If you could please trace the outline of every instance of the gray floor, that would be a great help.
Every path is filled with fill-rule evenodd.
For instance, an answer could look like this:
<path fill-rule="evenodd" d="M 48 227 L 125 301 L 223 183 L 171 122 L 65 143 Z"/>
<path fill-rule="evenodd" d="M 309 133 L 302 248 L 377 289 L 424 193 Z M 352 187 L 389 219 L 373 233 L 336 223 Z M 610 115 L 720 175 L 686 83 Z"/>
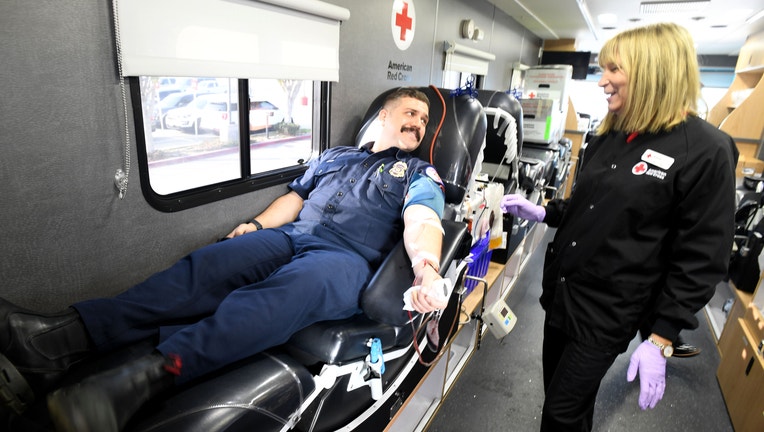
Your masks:
<path fill-rule="evenodd" d="M 542 311 L 538 302 L 544 246 L 554 232 L 549 229 L 544 240 L 533 254 L 507 299 L 507 303 L 517 316 L 518 321 L 512 332 L 500 341 L 496 339 L 488 332 L 484 337 L 481 347 L 475 354 L 439 410 L 429 428 L 428 432 L 483 431 L 521 432 L 538 430 L 543 399 L 543 388 L 541 364 Z M 700 325 L 697 330 L 682 332 L 684 340 L 702 348 L 701 355 L 690 358 L 674 358 L 669 360 L 667 371 L 667 388 L 662 400 L 654 410 L 641 411 L 637 404 L 639 382 L 628 383 L 625 378 L 630 354 L 639 342 L 636 337 L 627 351 L 618 358 L 602 382 L 595 409 L 594 431 L 648 431 L 652 432 L 703 431 L 725 432 L 733 430 L 716 378 L 719 356 L 705 313 L 702 309 L 698 314 Z"/>

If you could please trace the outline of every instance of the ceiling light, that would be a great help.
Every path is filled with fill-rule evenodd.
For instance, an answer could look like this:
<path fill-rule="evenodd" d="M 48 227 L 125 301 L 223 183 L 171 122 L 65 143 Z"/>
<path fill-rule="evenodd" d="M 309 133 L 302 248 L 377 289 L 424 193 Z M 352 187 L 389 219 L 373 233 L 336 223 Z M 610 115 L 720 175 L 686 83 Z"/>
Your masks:
<path fill-rule="evenodd" d="M 602 26 L 615 26 L 617 23 L 617 19 L 618 21 L 617 15 L 613 13 L 605 13 L 597 15 L 597 19 L 598 23 Z"/>
<path fill-rule="evenodd" d="M 692 0 L 688 1 L 675 1 L 661 2 L 653 1 L 640 3 L 640 12 L 645 14 L 656 13 L 669 13 L 692 12 L 697 12 L 701 11 L 710 4 L 710 0 Z"/>
<path fill-rule="evenodd" d="M 593 23 L 592 17 L 584 0 L 577 0 L 577 4 L 581 13 L 595 40 L 599 40 L 599 36 Z"/>

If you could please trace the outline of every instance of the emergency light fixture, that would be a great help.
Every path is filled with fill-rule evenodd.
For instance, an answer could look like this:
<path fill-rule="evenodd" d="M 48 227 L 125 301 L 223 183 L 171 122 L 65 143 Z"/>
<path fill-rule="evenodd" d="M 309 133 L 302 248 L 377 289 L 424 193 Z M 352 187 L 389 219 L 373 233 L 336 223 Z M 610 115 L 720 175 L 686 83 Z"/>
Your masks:
<path fill-rule="evenodd" d="M 678 13 L 699 12 L 705 9 L 710 4 L 710 0 L 691 0 L 687 1 L 676 1 L 660 2 L 656 1 L 640 2 L 640 12 L 645 14 L 660 13 Z"/>

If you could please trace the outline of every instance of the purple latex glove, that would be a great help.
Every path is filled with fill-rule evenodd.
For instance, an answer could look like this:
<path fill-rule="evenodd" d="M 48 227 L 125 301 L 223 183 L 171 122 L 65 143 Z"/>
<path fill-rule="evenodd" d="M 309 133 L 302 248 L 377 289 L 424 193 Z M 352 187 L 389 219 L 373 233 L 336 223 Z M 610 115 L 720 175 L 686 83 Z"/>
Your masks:
<path fill-rule="evenodd" d="M 640 388 L 639 405 L 642 410 L 649 408 L 653 409 L 663 397 L 665 386 L 666 359 L 661 353 L 659 348 L 646 339 L 637 348 L 631 356 L 629 366 L 627 372 L 627 381 L 632 382 L 639 371 Z"/>
<path fill-rule="evenodd" d="M 520 218 L 540 222 L 544 220 L 546 213 L 545 208 L 542 206 L 533 204 L 521 195 L 517 194 L 510 194 L 504 196 L 500 205 L 501 209 L 504 213 L 510 213 Z"/>

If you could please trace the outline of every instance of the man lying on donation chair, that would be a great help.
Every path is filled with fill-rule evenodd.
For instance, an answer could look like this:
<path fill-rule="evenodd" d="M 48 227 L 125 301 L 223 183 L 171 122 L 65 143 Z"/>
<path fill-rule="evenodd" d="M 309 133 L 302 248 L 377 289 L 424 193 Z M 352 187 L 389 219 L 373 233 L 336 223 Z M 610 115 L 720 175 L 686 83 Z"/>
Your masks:
<path fill-rule="evenodd" d="M 350 146 L 332 147 L 311 163 L 303 176 L 290 183 L 288 191 L 252 220 L 236 227 L 225 240 L 196 250 L 167 269 L 115 297 L 83 301 L 60 313 L 44 314 L 30 311 L 0 299 L 0 367 L 5 378 L 0 389 L 6 404 L 19 411 L 52 388 L 73 364 L 93 355 L 154 337 L 156 349 L 150 354 L 48 394 L 48 408 L 58 431 L 119 431 L 142 405 L 163 391 L 287 341 L 293 333 L 315 322 L 342 319 L 360 313 L 359 297 L 379 263 L 402 237 L 415 274 L 412 307 L 422 314 L 445 307 L 447 299 L 436 290 L 442 239 L 441 218 L 444 206 L 443 185 L 434 167 L 410 154 L 420 145 L 429 117 L 429 100 L 421 91 L 405 87 L 390 94 L 378 116 L 383 129 L 377 141 L 361 148 Z"/>

